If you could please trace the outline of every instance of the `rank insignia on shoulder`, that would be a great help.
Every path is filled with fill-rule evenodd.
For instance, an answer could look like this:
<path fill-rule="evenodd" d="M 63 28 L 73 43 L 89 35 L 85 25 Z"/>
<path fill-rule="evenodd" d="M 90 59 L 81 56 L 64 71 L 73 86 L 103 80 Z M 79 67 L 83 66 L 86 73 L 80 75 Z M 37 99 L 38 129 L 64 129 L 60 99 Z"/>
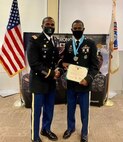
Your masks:
<path fill-rule="evenodd" d="M 32 36 L 33 39 L 37 39 L 37 36 L 35 35 Z"/>

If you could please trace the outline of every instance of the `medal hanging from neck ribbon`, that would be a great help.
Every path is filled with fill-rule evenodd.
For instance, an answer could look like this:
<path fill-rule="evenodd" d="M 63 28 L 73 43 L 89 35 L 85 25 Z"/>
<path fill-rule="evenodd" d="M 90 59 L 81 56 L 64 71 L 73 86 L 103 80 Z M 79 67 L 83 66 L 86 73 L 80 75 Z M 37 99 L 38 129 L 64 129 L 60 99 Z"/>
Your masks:
<path fill-rule="evenodd" d="M 73 60 L 76 61 L 78 61 L 78 55 L 77 57 L 78 51 L 79 49 L 81 44 L 82 44 L 84 39 L 84 35 L 82 35 L 82 37 L 80 39 L 78 47 L 76 47 L 76 43 L 74 37 L 72 41 L 74 54 Z"/>

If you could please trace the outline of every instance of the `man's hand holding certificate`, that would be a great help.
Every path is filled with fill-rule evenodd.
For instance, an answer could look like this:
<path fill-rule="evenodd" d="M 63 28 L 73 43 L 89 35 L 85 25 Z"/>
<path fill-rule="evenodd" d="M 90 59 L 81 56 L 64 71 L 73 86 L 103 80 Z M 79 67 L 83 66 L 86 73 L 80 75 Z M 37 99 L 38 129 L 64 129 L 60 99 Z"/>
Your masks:
<path fill-rule="evenodd" d="M 66 78 L 69 80 L 73 81 L 78 82 L 80 83 L 87 75 L 88 69 L 87 68 L 76 65 L 71 64 L 68 66 Z"/>

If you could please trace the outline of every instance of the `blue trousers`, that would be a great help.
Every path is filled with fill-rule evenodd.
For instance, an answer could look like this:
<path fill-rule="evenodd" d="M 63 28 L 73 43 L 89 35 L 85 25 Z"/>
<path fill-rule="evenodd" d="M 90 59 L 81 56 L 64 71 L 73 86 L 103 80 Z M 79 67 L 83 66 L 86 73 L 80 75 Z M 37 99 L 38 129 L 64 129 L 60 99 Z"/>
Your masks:
<path fill-rule="evenodd" d="M 31 136 L 32 140 L 37 140 L 35 139 L 39 138 L 40 124 L 40 118 L 42 110 L 43 107 L 42 125 L 42 130 L 50 130 L 50 128 L 53 116 L 54 108 L 55 99 L 56 91 L 52 91 L 46 94 L 38 93 L 33 93 L 32 96 L 32 102 L 31 117 Z"/>
<path fill-rule="evenodd" d="M 78 101 L 80 108 L 81 124 L 82 122 L 81 136 L 84 137 L 88 135 L 88 125 L 89 109 L 89 92 L 78 92 L 71 90 L 67 90 L 67 129 L 70 130 L 75 130 L 75 113 L 77 101 Z"/>

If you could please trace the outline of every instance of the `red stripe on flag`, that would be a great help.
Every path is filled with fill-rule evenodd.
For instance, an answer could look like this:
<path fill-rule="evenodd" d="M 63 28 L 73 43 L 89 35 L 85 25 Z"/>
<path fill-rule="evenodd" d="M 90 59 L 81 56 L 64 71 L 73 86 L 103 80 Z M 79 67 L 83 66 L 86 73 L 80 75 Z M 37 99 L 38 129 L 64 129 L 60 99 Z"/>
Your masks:
<path fill-rule="evenodd" d="M 4 54 L 4 55 L 8 60 L 12 67 L 15 72 L 17 72 L 17 69 L 13 62 L 11 57 L 10 56 L 7 52 L 5 48 L 4 47 L 3 45 L 2 47 L 2 51 Z"/>
<path fill-rule="evenodd" d="M 20 29 L 19 30 L 20 26 L 17 26 L 17 28 L 15 28 L 15 30 L 23 46 L 23 42 Z"/>
<path fill-rule="evenodd" d="M 12 74 L 12 73 L 8 66 L 2 57 L 3 56 L 0 56 L 0 60 L 1 60 L 4 67 L 11 76 Z"/>
<path fill-rule="evenodd" d="M 15 56 L 15 52 L 12 48 L 11 49 L 12 52 L 13 50 L 12 54 L 13 53 L 17 63 L 21 69 L 22 67 L 23 69 L 23 66 L 18 57 L 17 56 L 17 55 L 19 53 L 21 55 L 20 56 L 22 55 L 22 51 L 19 46 L 17 42 L 17 41 L 13 35 L 13 34 L 10 29 L 9 34 L 12 40 L 13 44 L 14 44 L 17 51 L 18 53 L 17 53 L 16 54 Z M 8 47 L 10 48 L 10 47 L 12 46 Z"/>
<path fill-rule="evenodd" d="M 21 35 L 20 29 L 18 28 L 18 26 L 15 28 L 15 30 L 20 40 L 23 47 L 23 51 L 24 51 L 24 44 L 23 44 L 22 36 Z M 23 52 L 21 52 L 21 55 L 24 61 L 25 61 L 25 56 Z M 21 50 L 22 51 L 22 50 Z"/>
<path fill-rule="evenodd" d="M 13 49 L 7 37 L 5 35 L 5 41 L 7 45 L 9 48 L 9 49 L 13 55 L 15 60 L 16 60 L 16 61 L 20 68 L 23 68 L 23 66 L 17 56 L 17 55 Z"/>

